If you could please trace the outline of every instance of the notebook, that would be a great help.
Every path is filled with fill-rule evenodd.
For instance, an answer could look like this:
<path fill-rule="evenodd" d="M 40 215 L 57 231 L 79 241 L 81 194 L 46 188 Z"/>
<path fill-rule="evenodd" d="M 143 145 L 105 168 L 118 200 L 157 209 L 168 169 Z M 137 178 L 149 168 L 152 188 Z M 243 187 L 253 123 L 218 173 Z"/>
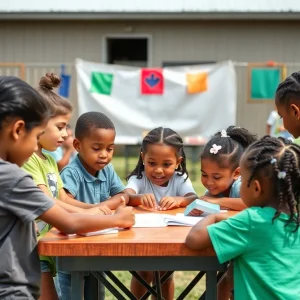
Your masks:
<path fill-rule="evenodd" d="M 152 228 L 157 227 L 178 226 L 186 226 L 191 227 L 195 225 L 198 221 L 202 219 L 202 217 L 197 217 L 185 216 L 182 214 L 172 215 L 166 214 L 146 213 L 144 214 L 136 214 L 135 217 L 135 223 L 134 228 Z"/>
<path fill-rule="evenodd" d="M 196 210 L 198 210 L 204 212 L 204 213 L 202 216 L 209 214 L 216 213 L 225 212 L 220 210 L 220 206 L 219 205 L 210 203 L 203 200 L 197 199 L 187 206 L 184 212 L 184 216 L 188 216 L 191 211 L 195 209 Z"/>

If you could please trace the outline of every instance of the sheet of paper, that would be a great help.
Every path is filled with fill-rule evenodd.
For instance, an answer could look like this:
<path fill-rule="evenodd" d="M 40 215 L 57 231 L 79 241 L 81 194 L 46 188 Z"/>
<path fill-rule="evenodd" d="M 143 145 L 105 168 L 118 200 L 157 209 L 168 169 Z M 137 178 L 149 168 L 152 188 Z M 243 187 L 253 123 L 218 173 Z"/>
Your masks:
<path fill-rule="evenodd" d="M 199 221 L 203 219 L 203 217 L 201 216 L 186 216 L 182 213 L 177 213 L 176 216 L 177 221 L 180 222 L 188 224 L 191 226 L 193 226 L 199 222 Z"/>
<path fill-rule="evenodd" d="M 119 232 L 117 228 L 108 228 L 110 229 L 106 229 L 92 232 L 84 233 L 79 234 L 79 235 L 86 236 L 104 235 L 109 234 L 118 234 L 118 232 Z"/>
<path fill-rule="evenodd" d="M 161 214 L 151 213 L 146 213 L 142 214 L 135 214 L 135 225 L 132 227 L 137 228 L 142 228 L 161 227 L 166 227 L 167 225 L 164 220 Z"/>

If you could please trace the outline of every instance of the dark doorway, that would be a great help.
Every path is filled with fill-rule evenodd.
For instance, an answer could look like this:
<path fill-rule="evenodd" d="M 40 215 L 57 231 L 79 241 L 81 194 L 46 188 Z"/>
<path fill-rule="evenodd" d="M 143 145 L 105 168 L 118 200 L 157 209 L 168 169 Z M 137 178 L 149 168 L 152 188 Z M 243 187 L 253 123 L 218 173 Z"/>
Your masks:
<path fill-rule="evenodd" d="M 107 63 L 112 64 L 126 65 L 130 66 L 145 67 L 148 65 L 148 42 L 149 42 L 147 38 L 129 38 L 107 38 Z"/>

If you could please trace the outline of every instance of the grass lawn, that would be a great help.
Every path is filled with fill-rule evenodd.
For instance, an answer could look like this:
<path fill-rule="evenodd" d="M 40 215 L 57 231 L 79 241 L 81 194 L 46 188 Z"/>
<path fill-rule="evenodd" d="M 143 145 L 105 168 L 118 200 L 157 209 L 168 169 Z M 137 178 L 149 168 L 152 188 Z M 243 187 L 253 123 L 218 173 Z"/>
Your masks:
<path fill-rule="evenodd" d="M 195 276 L 198 272 L 188 271 L 178 271 L 174 273 L 175 285 L 175 298 L 177 298 L 184 289 L 190 282 Z M 112 163 L 116 171 L 125 184 L 125 161 L 123 157 L 114 157 Z M 200 164 L 198 161 L 194 166 L 196 180 L 192 181 L 194 187 L 198 195 L 203 195 L 205 190 L 200 181 Z M 198 299 L 203 292 L 205 288 L 205 276 L 195 287 L 187 297 L 186 299 L 195 300 L 193 299 Z M 131 275 L 129 272 L 121 271 L 115 271 L 114 273 L 119 279 L 119 280 L 129 288 L 130 286 Z M 133 170 L 137 162 L 137 157 L 129 157 L 129 171 Z M 110 300 L 115 299 L 107 290 L 106 293 L 106 299 Z M 187 160 L 188 171 L 190 172 L 192 165 L 191 161 Z"/>

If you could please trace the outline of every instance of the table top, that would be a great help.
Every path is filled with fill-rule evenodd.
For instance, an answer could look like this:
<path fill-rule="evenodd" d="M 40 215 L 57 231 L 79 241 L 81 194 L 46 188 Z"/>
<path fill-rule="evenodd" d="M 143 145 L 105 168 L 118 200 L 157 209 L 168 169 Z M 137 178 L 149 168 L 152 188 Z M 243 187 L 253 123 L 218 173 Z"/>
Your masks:
<path fill-rule="evenodd" d="M 67 236 L 60 233 L 54 228 L 41 239 L 38 244 L 38 250 L 40 255 L 49 256 L 129 256 L 135 257 L 140 256 L 158 257 L 171 256 L 215 256 L 214 248 L 209 248 L 202 251 L 196 251 L 188 249 L 185 245 L 185 239 L 191 228 L 182 226 L 168 226 L 161 228 L 133 228 L 126 230 L 122 230 L 117 234 L 111 234 L 85 237 L 78 235 Z M 184 208 L 171 210 L 162 212 L 170 214 L 182 213 Z M 135 209 L 135 213 L 142 213 L 149 212 L 149 210 L 144 210 L 139 207 Z M 229 216 L 236 212 L 228 212 Z"/>

